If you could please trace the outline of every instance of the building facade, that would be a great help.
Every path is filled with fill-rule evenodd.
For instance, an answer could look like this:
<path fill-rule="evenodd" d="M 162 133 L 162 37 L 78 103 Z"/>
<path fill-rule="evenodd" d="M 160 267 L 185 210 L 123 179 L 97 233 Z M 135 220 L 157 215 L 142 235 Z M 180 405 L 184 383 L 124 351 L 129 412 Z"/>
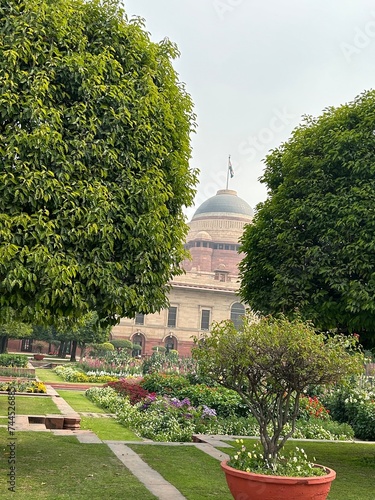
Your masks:
<path fill-rule="evenodd" d="M 238 265 L 243 256 L 239 252 L 239 240 L 246 224 L 251 223 L 253 215 L 251 207 L 232 190 L 219 190 L 217 194 L 204 202 L 196 211 L 189 224 L 189 230 L 186 241 L 186 247 L 191 255 L 191 259 L 186 259 L 182 265 L 186 273 L 174 278 L 169 296 L 170 307 L 158 313 L 146 315 L 138 314 L 134 319 L 122 318 L 119 324 L 112 331 L 112 339 L 129 339 L 140 346 L 140 354 L 149 355 L 158 347 L 177 350 L 181 356 L 190 355 L 194 337 L 199 337 L 210 328 L 212 322 L 230 319 L 238 325 L 245 310 L 237 294 L 239 288 L 238 273 Z"/>

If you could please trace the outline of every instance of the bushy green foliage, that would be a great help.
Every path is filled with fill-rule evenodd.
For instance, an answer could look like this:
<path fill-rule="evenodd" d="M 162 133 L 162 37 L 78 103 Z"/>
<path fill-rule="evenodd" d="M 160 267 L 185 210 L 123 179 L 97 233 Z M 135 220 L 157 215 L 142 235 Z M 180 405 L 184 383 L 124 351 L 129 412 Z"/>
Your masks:
<path fill-rule="evenodd" d="M 364 377 L 362 378 L 353 378 L 349 383 L 339 385 L 321 396 L 326 406 L 330 411 L 333 419 L 339 422 L 348 423 L 353 427 L 356 438 L 366 440 L 375 440 L 375 387 L 372 379 Z"/>
<path fill-rule="evenodd" d="M 180 390 L 181 388 L 189 386 L 189 383 L 185 376 L 175 374 L 155 373 L 144 375 L 142 382 L 141 383 L 142 387 L 150 392 L 153 392 L 162 395 L 170 395 L 175 396 L 176 391 Z"/>
<path fill-rule="evenodd" d="M 375 234 L 373 219 L 373 207 L 375 203 L 374 149 L 373 134 L 375 127 L 375 90 L 369 90 L 343 106 L 326 108 L 320 117 L 305 116 L 302 124 L 294 130 L 290 139 L 272 151 L 265 159 L 266 167 L 261 181 L 268 186 L 268 200 L 258 205 L 253 224 L 248 224 L 242 238 L 242 247 L 245 257 L 241 264 L 241 296 L 253 309 L 264 315 L 282 313 L 292 317 L 297 309 L 305 320 L 312 320 L 320 330 L 339 328 L 343 331 L 360 332 L 362 341 L 374 346 L 375 316 L 375 262 L 373 258 Z"/>
<path fill-rule="evenodd" d="M 126 339 L 114 339 L 109 342 L 114 346 L 115 349 L 126 349 L 131 350 L 133 347 L 133 345 L 131 341 Z"/>
<path fill-rule="evenodd" d="M 215 410 L 218 416 L 227 417 L 232 415 L 243 416 L 245 417 L 249 415 L 249 410 L 240 397 L 235 391 L 220 386 L 210 387 L 204 384 L 197 384 L 193 385 L 189 383 L 188 377 L 179 375 L 172 374 L 152 373 L 154 374 L 145 375 L 141 383 L 144 388 L 151 392 L 154 392 L 160 395 L 168 395 L 180 399 L 188 398 L 196 407 L 204 404 Z"/>
<path fill-rule="evenodd" d="M 26 368 L 28 364 L 28 358 L 26 355 L 8 354 L 0 354 L 0 366 L 15 367 Z"/>
<path fill-rule="evenodd" d="M 195 385 L 190 385 L 174 392 L 173 396 L 181 399 L 187 397 L 196 405 L 206 404 L 207 405 L 215 410 L 218 416 L 227 417 L 233 415 L 247 417 L 250 413 L 249 408 L 243 402 L 240 396 L 235 391 L 222 387 L 209 387 L 203 384 L 199 384 Z"/>
<path fill-rule="evenodd" d="M 183 208 L 193 202 L 197 177 L 189 165 L 191 132 L 196 127 L 192 102 L 171 63 L 179 55 L 177 47 L 166 38 L 158 44 L 151 41 L 140 20 L 128 20 L 118 0 L 8 0 L 0 3 L 0 117 L 0 229 L 1 233 L 0 292 L 2 308 L 13 307 L 20 319 L 41 322 L 55 322 L 57 317 L 78 318 L 90 311 L 96 311 L 103 322 L 116 323 L 118 317 L 131 316 L 138 312 L 149 313 L 166 306 L 170 279 L 182 271 L 179 263 L 187 256 L 182 243 L 187 230 Z"/>
<path fill-rule="evenodd" d="M 109 412 L 114 413 L 120 422 L 126 427 L 131 429 L 140 436 L 158 441 L 191 441 L 192 435 L 197 433 L 208 434 L 238 435 L 257 436 L 259 432 L 259 427 L 254 417 L 239 417 L 232 415 L 226 418 L 215 416 L 215 411 L 205 404 L 199 405 L 193 404 L 188 398 L 180 399 L 169 397 L 163 397 L 152 395 L 143 399 L 138 403 L 133 404 L 128 396 L 121 396 L 110 387 L 99 388 L 95 387 L 88 390 L 86 394 L 89 399 Z M 315 439 L 350 439 L 353 435 L 353 430 L 347 425 L 312 419 L 306 422 L 302 420 L 298 421 L 295 437 L 302 438 L 308 437 Z"/>

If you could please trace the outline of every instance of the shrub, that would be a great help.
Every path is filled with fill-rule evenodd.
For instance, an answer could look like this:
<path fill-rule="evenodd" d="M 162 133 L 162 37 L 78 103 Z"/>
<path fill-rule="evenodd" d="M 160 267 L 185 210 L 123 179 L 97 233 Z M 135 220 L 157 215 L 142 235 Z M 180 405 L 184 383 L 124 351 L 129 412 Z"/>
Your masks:
<path fill-rule="evenodd" d="M 375 401 L 368 401 L 358 405 L 357 413 L 352 424 L 354 431 L 355 435 L 358 439 L 375 441 Z"/>
<path fill-rule="evenodd" d="M 214 409 L 219 417 L 228 417 L 233 415 L 245 417 L 249 416 L 250 412 L 247 406 L 243 402 L 240 396 L 232 390 L 222 387 L 209 387 L 203 384 L 199 384 L 195 385 L 190 385 L 177 390 L 173 394 L 174 396 L 181 399 L 186 397 L 190 399 L 194 405 L 200 405 L 205 404 Z"/>
<path fill-rule="evenodd" d="M 131 350 L 133 347 L 133 345 L 131 341 L 126 339 L 115 339 L 110 341 L 111 342 L 109 343 L 113 345 L 115 349 L 124 349 Z"/>
<path fill-rule="evenodd" d="M 323 420 L 330 420 L 330 416 L 329 412 L 319 400 L 315 395 L 314 397 L 308 396 L 300 396 L 299 413 L 299 418 L 303 418 L 303 419 L 307 420 L 311 418 L 315 418 Z"/>
<path fill-rule="evenodd" d="M 128 396 L 122 397 L 112 388 L 108 386 L 104 388 L 92 388 L 85 392 L 87 397 L 96 404 L 110 412 L 115 414 L 121 424 L 133 430 L 137 435 L 157 441 L 191 441 L 193 434 L 201 433 L 210 434 L 257 436 L 259 432 L 259 428 L 254 417 L 250 416 L 246 418 L 233 416 L 225 418 L 215 417 L 215 412 L 206 405 L 197 406 L 192 404 L 188 399 L 179 400 L 174 398 L 151 395 L 140 402 L 132 405 Z M 352 439 L 353 431 L 350 426 L 329 421 L 324 421 L 311 418 L 308 422 L 301 420 L 297 422 L 297 429 L 294 436 L 299 438 L 332 439 Z"/>
<path fill-rule="evenodd" d="M 197 406 L 205 404 L 216 411 L 218 416 L 225 417 L 232 415 L 243 416 L 245 417 L 249 415 L 249 411 L 246 405 L 242 401 L 239 395 L 232 390 L 227 389 L 223 387 L 209 387 L 203 384 L 191 385 L 185 376 L 170 374 L 152 373 L 154 374 L 145 375 L 143 380 L 141 386 L 151 392 L 154 392 L 160 395 L 167 395 L 181 399 L 188 398 L 193 404 Z"/>
<path fill-rule="evenodd" d="M 145 375 L 143 379 L 140 383 L 142 387 L 150 392 L 153 392 L 162 395 L 170 395 L 175 396 L 177 391 L 184 387 L 189 386 L 189 383 L 185 376 L 173 374 L 156 373 Z"/>
<path fill-rule="evenodd" d="M 371 378 L 361 377 L 354 378 L 347 384 L 342 384 L 337 386 L 332 390 L 322 395 L 321 398 L 325 405 L 330 411 L 333 419 L 339 422 L 348 423 L 353 427 L 356 438 L 360 439 L 375 440 L 375 412 L 374 408 L 375 404 L 375 389 Z"/>
<path fill-rule="evenodd" d="M 119 381 L 113 382 L 109 382 L 107 385 L 115 390 L 118 394 L 129 397 L 129 400 L 132 405 L 139 402 L 143 399 L 150 394 L 148 390 L 144 389 L 139 382 L 132 381 L 128 381 L 124 379 L 120 379 Z"/>
<path fill-rule="evenodd" d="M 26 355 L 8 354 L 0 354 L 0 366 L 16 367 L 25 368 L 26 368 L 28 364 L 28 358 Z"/>
<path fill-rule="evenodd" d="M 114 346 L 109 342 L 105 342 L 103 343 L 90 345 L 90 350 L 89 355 L 93 357 L 102 358 L 100 357 L 105 357 L 107 353 L 115 350 Z"/>

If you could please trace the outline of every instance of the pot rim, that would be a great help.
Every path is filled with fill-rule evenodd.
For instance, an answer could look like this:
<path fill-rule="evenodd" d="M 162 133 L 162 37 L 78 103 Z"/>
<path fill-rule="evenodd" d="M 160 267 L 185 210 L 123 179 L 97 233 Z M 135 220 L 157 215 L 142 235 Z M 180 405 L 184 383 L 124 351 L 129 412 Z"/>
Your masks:
<path fill-rule="evenodd" d="M 242 471 L 231 467 L 227 465 L 228 459 L 220 463 L 223 470 L 233 476 L 240 477 L 244 479 L 248 478 L 258 482 L 269 483 L 298 484 L 298 483 L 315 484 L 330 482 L 336 478 L 336 473 L 334 470 L 319 464 L 314 464 L 314 467 L 318 467 L 323 469 L 328 472 L 323 476 L 302 477 L 292 476 L 283 476 L 259 474 L 257 473 Z"/>

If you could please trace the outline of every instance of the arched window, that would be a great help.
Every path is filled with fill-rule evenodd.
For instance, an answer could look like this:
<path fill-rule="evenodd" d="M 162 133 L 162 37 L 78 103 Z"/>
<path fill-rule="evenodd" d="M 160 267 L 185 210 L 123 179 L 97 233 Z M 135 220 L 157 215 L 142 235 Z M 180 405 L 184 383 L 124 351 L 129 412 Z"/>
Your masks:
<path fill-rule="evenodd" d="M 245 314 L 245 308 L 241 303 L 237 302 L 232 305 L 231 310 L 231 314 L 230 318 L 234 325 L 236 329 L 240 329 L 242 325 L 243 317 Z"/>
<path fill-rule="evenodd" d="M 177 350 L 177 342 L 176 338 L 172 335 L 170 333 L 165 339 L 165 345 L 166 351 L 167 353 L 172 350 Z"/>
<path fill-rule="evenodd" d="M 135 357 L 142 355 L 142 354 L 144 350 L 145 339 L 144 335 L 138 332 L 132 337 L 132 342 L 134 346 L 140 346 L 140 348 L 134 348 L 132 352 L 132 356 Z"/>

